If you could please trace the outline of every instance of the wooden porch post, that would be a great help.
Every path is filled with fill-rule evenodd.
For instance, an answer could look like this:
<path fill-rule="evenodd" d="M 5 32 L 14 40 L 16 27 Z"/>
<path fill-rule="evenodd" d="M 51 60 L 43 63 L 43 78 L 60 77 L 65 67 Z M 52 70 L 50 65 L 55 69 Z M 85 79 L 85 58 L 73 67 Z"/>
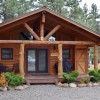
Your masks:
<path fill-rule="evenodd" d="M 58 44 L 58 78 L 62 78 L 63 69 L 62 66 L 62 44 Z"/>
<path fill-rule="evenodd" d="M 24 70 L 24 44 L 20 44 L 20 58 L 19 65 L 20 75 L 24 78 L 25 75 Z"/>
<path fill-rule="evenodd" d="M 94 45 L 94 69 L 97 69 L 98 67 L 98 46 L 96 45 Z"/>

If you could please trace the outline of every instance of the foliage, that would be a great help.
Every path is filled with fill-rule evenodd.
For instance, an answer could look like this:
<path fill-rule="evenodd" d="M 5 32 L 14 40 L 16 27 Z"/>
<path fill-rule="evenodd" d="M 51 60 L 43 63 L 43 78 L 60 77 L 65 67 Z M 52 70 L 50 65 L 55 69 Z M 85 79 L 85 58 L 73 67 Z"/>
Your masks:
<path fill-rule="evenodd" d="M 79 73 L 77 71 L 73 71 L 69 74 L 65 73 L 63 73 L 63 77 L 66 81 L 67 80 L 68 83 L 75 82 L 77 77 L 78 77 Z"/>
<path fill-rule="evenodd" d="M 6 78 L 4 73 L 0 73 L 0 87 L 8 87 L 8 80 Z"/>
<path fill-rule="evenodd" d="M 96 69 L 89 71 L 89 73 L 88 73 L 91 78 L 92 76 L 91 81 L 95 82 L 99 82 L 100 80 L 100 70 Z"/>
<path fill-rule="evenodd" d="M 13 87 L 23 84 L 24 80 L 23 79 L 20 75 L 16 75 L 12 72 L 7 72 L 5 73 L 6 79 L 7 77 L 9 81 L 8 85 L 12 87 Z"/>
<path fill-rule="evenodd" d="M 80 83 L 89 83 L 90 82 L 90 78 L 89 77 L 85 77 L 80 79 Z"/>

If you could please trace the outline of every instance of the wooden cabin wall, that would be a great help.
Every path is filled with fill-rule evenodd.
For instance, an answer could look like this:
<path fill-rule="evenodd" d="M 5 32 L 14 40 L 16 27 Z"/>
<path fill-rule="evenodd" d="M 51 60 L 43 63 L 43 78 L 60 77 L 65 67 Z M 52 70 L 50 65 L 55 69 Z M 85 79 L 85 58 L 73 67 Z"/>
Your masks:
<path fill-rule="evenodd" d="M 0 63 L 1 63 L 6 66 L 8 67 L 6 68 L 12 68 L 13 64 L 19 63 L 19 55 L 20 57 L 19 53 L 20 45 L 18 44 L 0 44 Z M 1 57 L 1 48 L 13 48 L 13 59 L 11 60 L 2 60 Z"/>

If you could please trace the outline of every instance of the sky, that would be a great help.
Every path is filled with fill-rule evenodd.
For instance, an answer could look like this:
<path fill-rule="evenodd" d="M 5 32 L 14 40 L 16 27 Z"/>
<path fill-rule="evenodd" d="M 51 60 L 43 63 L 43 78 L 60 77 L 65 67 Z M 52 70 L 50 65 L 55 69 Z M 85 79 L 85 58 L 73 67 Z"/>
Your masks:
<path fill-rule="evenodd" d="M 91 4 L 95 3 L 97 6 L 100 14 L 100 0 L 82 0 L 82 1 L 81 5 L 85 4 L 86 2 L 90 10 L 91 7 Z"/>

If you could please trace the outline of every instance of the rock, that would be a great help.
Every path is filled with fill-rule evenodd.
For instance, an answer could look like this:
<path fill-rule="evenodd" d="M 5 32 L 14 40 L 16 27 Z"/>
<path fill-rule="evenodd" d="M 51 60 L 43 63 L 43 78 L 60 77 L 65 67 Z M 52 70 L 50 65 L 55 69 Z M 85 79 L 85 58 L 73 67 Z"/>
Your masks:
<path fill-rule="evenodd" d="M 63 85 L 62 83 L 62 86 L 67 88 L 68 87 L 69 87 L 68 83 L 64 83 Z"/>
<path fill-rule="evenodd" d="M 87 82 L 87 87 L 92 87 L 93 85 L 92 81 L 91 83 L 90 81 L 88 84 Z"/>
<path fill-rule="evenodd" d="M 100 82 L 97 83 L 100 85 Z"/>
<path fill-rule="evenodd" d="M 16 85 L 15 90 L 21 90 L 26 89 L 22 86 L 17 86 Z"/>
<path fill-rule="evenodd" d="M 63 84 L 59 82 L 57 85 L 58 87 L 62 87 L 63 85 Z"/>
<path fill-rule="evenodd" d="M 26 85 L 23 85 L 24 89 L 28 88 L 30 86 Z"/>
<path fill-rule="evenodd" d="M 86 87 L 88 85 L 81 83 L 83 84 L 79 84 L 76 86 L 81 87 Z"/>
<path fill-rule="evenodd" d="M 74 83 L 70 83 L 69 86 L 70 87 L 74 88 L 78 86 Z"/>
<path fill-rule="evenodd" d="M 99 83 L 93 83 L 93 86 L 99 86 Z"/>
<path fill-rule="evenodd" d="M 6 91 L 7 91 L 7 87 L 5 87 L 1 90 Z"/>

